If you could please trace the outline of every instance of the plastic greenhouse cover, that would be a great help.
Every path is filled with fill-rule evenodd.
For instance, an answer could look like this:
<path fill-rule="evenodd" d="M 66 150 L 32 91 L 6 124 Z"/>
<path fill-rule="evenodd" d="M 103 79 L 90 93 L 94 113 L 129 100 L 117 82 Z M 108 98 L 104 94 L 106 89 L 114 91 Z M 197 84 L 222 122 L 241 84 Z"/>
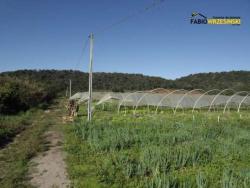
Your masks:
<path fill-rule="evenodd" d="M 139 92 L 129 92 L 125 93 L 111 92 L 93 92 L 93 100 L 98 100 L 97 105 L 116 100 L 120 106 L 144 106 L 148 105 L 153 106 L 158 106 L 176 108 L 174 107 L 187 108 L 192 108 L 195 104 L 195 108 L 208 107 L 211 105 L 225 105 L 226 103 L 239 105 L 241 102 L 245 105 L 250 105 L 250 96 L 244 96 L 236 95 L 232 96 L 224 95 L 202 95 L 202 93 L 194 93 L 196 94 L 188 93 L 189 94 L 181 93 L 161 93 Z M 80 104 L 80 102 L 84 102 L 88 100 L 88 92 L 81 93 L 77 93 L 70 98 L 70 100 L 77 100 Z"/>

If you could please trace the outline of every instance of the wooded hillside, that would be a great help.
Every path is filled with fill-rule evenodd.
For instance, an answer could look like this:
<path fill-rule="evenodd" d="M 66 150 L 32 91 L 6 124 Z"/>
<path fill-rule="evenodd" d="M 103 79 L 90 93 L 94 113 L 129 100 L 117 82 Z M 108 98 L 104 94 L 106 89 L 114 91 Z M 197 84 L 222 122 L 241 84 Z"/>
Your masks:
<path fill-rule="evenodd" d="M 187 76 L 174 80 L 169 80 L 159 77 L 147 76 L 140 74 L 111 73 L 105 73 L 101 72 L 93 74 L 93 86 L 95 90 L 111 90 L 115 91 L 138 90 L 146 90 L 160 87 L 165 88 L 179 88 L 190 89 L 199 88 L 207 90 L 217 88 L 219 89 L 232 88 L 236 90 L 250 90 L 250 71 L 230 71 L 232 72 L 204 73 L 194 74 Z M 17 78 L 21 80 L 30 80 L 38 82 L 41 82 L 45 85 L 53 88 L 57 92 L 61 92 L 65 91 L 70 79 L 72 80 L 72 88 L 73 92 L 82 91 L 86 91 L 88 88 L 88 74 L 79 71 L 65 70 L 18 70 L 20 71 L 7 72 L 1 73 L 0 76 L 8 76 Z"/>
<path fill-rule="evenodd" d="M 0 113 L 14 113 L 21 110 L 25 110 L 50 101 L 57 95 L 65 95 L 66 90 L 69 85 L 69 79 L 72 79 L 72 94 L 76 92 L 88 90 L 88 74 L 79 71 L 63 70 L 19 70 L 17 71 L 0 73 Z M 148 90 L 156 88 L 185 89 L 189 90 L 198 88 L 206 90 L 213 89 L 220 89 L 231 88 L 237 91 L 250 91 L 250 71 L 234 71 L 230 72 L 210 73 L 204 73 L 194 74 L 174 80 L 169 80 L 159 77 L 146 76 L 141 74 L 109 73 L 94 73 L 93 78 L 93 87 L 94 91 L 113 91 L 118 92 Z"/>

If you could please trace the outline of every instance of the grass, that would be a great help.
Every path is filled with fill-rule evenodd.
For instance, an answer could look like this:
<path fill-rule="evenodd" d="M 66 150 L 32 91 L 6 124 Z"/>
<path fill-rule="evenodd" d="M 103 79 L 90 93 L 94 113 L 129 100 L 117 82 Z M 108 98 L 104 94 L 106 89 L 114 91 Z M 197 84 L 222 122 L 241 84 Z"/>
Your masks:
<path fill-rule="evenodd" d="M 225 188 L 238 187 L 250 187 L 250 119 L 247 111 L 243 111 L 241 118 L 237 112 L 227 113 L 223 115 L 219 112 L 205 113 L 196 113 L 194 118 L 190 112 L 183 113 L 179 112 L 174 116 L 171 112 L 165 111 L 156 115 L 143 113 L 143 109 L 140 110 L 140 114 L 135 116 L 130 113 L 118 115 L 111 107 L 107 110 L 97 110 L 94 115 L 94 119 L 92 123 L 88 123 L 85 116 L 78 117 L 73 124 L 65 128 L 66 141 L 65 148 L 68 153 L 67 161 L 69 172 L 73 187 L 167 187 L 196 187 L 200 188 L 211 187 L 221 187 Z M 218 115 L 220 115 L 220 122 L 218 122 Z M 81 111 L 83 115 L 87 112 Z"/>
<path fill-rule="evenodd" d="M 3 147 L 11 141 L 12 141 L 12 138 L 16 136 L 16 135 L 20 133 L 28 127 L 31 123 L 30 119 L 32 115 L 32 113 L 31 111 L 27 111 L 29 112 L 21 113 L 18 115 L 13 116 L 9 116 L 5 115 L 6 116 L 1 115 L 0 118 L 0 147 Z"/>

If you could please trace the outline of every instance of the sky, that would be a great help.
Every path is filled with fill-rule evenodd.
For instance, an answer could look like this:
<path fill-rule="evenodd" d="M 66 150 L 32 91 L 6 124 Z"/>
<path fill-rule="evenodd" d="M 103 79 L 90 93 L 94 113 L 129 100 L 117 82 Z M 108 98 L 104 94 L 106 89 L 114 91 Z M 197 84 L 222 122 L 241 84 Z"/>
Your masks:
<path fill-rule="evenodd" d="M 166 0 L 157 7 L 131 17 L 122 23 L 109 27 L 114 23 L 143 9 L 156 0 L 36 0 L 0 0 L 0 72 L 22 69 L 71 69 L 87 72 L 89 60 L 89 44 L 88 37 L 89 33 L 94 32 L 94 58 L 93 71 L 98 72 L 114 72 L 137 73 L 154 76 L 160 76 L 168 79 L 172 79 L 201 72 L 215 72 L 237 70 L 250 70 L 250 0 Z M 199 12 L 208 17 L 219 16 L 240 16 L 242 20 L 241 26 L 223 25 L 190 25 L 191 12 Z"/>

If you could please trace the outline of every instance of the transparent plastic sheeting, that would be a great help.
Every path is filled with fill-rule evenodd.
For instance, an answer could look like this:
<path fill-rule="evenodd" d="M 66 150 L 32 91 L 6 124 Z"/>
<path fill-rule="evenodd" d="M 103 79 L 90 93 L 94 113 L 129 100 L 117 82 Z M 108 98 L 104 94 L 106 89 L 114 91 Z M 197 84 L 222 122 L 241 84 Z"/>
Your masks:
<path fill-rule="evenodd" d="M 250 96 L 248 92 L 238 92 L 232 95 L 224 95 L 220 93 L 211 95 L 204 93 L 192 93 L 192 91 L 178 92 L 173 91 L 171 92 L 160 93 L 142 92 L 119 93 L 113 92 L 93 92 L 92 97 L 93 95 L 93 100 L 97 100 L 96 106 L 104 103 L 117 101 L 118 107 L 119 108 L 123 106 L 132 106 L 136 108 L 140 106 L 155 106 L 156 108 L 160 107 L 181 108 L 199 108 L 206 107 L 210 108 L 214 106 L 226 105 L 233 106 L 237 107 L 245 105 L 250 106 Z M 84 102 L 88 100 L 88 92 L 84 92 L 82 93 L 77 93 L 70 97 L 70 100 L 75 100 L 79 103 Z M 175 91 L 180 91 L 179 89 Z M 238 95 L 238 93 L 242 95 Z"/>
<path fill-rule="evenodd" d="M 88 99 L 88 94 L 89 96 L 88 92 L 80 92 L 76 93 L 69 98 L 69 100 L 75 100 L 79 102 L 79 103 L 86 102 Z M 108 93 L 106 92 L 93 92 L 92 94 L 93 100 L 99 100 Z"/>

